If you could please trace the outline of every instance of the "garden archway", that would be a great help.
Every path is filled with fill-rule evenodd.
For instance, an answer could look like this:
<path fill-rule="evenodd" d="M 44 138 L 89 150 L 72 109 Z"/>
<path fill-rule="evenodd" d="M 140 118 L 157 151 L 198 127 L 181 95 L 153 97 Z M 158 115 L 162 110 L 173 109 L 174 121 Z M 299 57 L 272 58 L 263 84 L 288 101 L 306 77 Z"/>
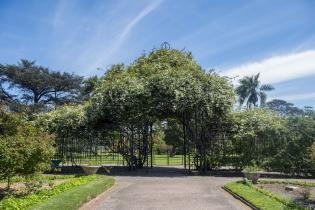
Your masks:
<path fill-rule="evenodd" d="M 97 156 L 99 148 L 106 147 L 106 151 L 121 155 L 123 159 L 131 169 L 152 165 L 153 136 L 155 131 L 155 123 L 170 118 L 176 119 L 182 126 L 184 138 L 184 156 L 188 155 L 188 159 L 184 158 L 184 165 L 190 167 L 191 163 L 202 172 L 213 165 L 223 150 L 225 129 L 224 125 L 225 119 L 232 107 L 234 100 L 234 92 L 232 86 L 227 79 L 219 76 L 212 71 L 207 72 L 200 67 L 193 58 L 191 53 L 174 49 L 161 48 L 153 50 L 147 54 L 143 55 L 127 66 L 121 64 L 112 66 L 100 80 L 97 85 L 91 100 L 84 106 L 77 108 L 70 107 L 67 114 L 61 113 L 55 122 L 61 126 L 54 129 L 63 140 L 59 141 L 59 148 L 63 156 L 68 155 L 72 158 L 74 153 L 85 153 Z M 67 121 L 64 125 L 60 125 L 62 120 Z"/>
<path fill-rule="evenodd" d="M 220 150 L 220 145 L 217 140 L 222 139 L 224 118 L 231 108 L 234 101 L 234 93 L 231 84 L 225 79 L 212 72 L 205 72 L 194 60 L 191 53 L 174 49 L 160 48 L 140 57 L 127 67 L 120 65 L 113 65 L 99 84 L 86 111 L 89 124 L 111 134 L 116 144 L 116 149 L 126 160 L 130 168 L 142 168 L 148 161 L 148 157 L 152 150 L 152 135 L 154 131 L 154 123 L 158 120 L 162 121 L 168 118 L 175 118 L 182 124 L 184 136 L 184 154 L 193 154 L 196 167 L 204 171 L 211 163 L 211 153 L 216 150 Z"/>

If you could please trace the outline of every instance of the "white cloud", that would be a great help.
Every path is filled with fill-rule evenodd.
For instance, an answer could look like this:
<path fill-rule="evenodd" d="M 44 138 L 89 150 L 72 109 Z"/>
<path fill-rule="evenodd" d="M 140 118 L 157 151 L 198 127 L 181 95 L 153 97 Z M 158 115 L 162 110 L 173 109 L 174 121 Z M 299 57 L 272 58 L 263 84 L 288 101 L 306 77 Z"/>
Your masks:
<path fill-rule="evenodd" d="M 155 1 L 151 4 L 150 4 L 146 7 L 135 17 L 128 23 L 120 35 L 118 41 L 118 43 L 124 42 L 126 38 L 127 38 L 129 34 L 138 22 L 153 11 L 161 4 L 162 0 L 158 0 L 160 1 Z"/>
<path fill-rule="evenodd" d="M 228 69 L 222 71 L 222 75 L 226 76 L 235 77 L 241 78 L 245 76 L 250 76 L 254 74 L 260 73 L 261 83 L 276 83 L 295 79 L 308 76 L 315 75 L 315 50 L 308 50 L 306 51 L 276 56 L 265 59 L 261 61 L 250 63 L 244 64 Z"/>
<path fill-rule="evenodd" d="M 159 7 L 163 0 L 157 0 L 159 1 L 154 1 L 150 4 L 145 7 L 140 13 L 131 19 L 123 29 L 122 31 L 113 42 L 113 43 L 109 49 L 105 51 L 106 57 L 100 57 L 95 60 L 94 63 L 89 66 L 88 69 L 93 69 L 101 66 L 107 61 L 119 50 L 121 46 L 126 40 L 133 29 L 140 21 L 152 12 Z"/>

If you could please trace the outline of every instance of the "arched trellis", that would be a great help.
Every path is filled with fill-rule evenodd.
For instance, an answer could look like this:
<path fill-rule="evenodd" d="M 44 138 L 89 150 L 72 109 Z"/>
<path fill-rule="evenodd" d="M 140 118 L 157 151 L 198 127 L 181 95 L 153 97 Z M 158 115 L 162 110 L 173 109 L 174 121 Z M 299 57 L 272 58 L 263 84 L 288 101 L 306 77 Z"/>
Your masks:
<path fill-rule="evenodd" d="M 77 165 L 86 164 L 115 166 L 120 165 L 128 166 L 132 170 L 144 167 L 153 167 L 154 163 L 153 142 L 154 122 L 150 121 L 146 122 L 145 121 L 140 124 L 116 124 L 113 126 L 112 122 L 99 122 L 95 124 L 89 125 L 76 129 L 75 133 L 67 133 L 63 136 L 60 136 L 57 142 L 57 152 L 55 158 L 62 159 L 68 164 Z M 229 131 L 229 127 L 225 126 L 221 123 L 222 119 L 216 121 L 210 122 L 206 120 L 210 116 L 199 107 L 196 107 L 192 112 L 191 110 L 176 115 L 177 120 L 181 123 L 184 137 L 182 153 L 183 158 L 182 163 L 183 167 L 188 170 L 197 169 L 203 173 L 212 167 L 211 157 L 220 155 L 224 156 L 226 135 Z M 163 117 L 167 119 L 168 115 Z"/>
<path fill-rule="evenodd" d="M 96 149 L 95 157 L 102 157 L 108 154 L 118 154 L 131 169 L 152 165 L 153 153 L 152 154 L 153 144 L 154 123 L 158 120 L 164 120 L 168 118 L 174 118 L 182 124 L 184 137 L 183 148 L 183 165 L 190 170 L 192 165 L 203 172 L 211 167 L 211 155 L 221 144 L 218 139 L 222 138 L 224 130 L 220 123 L 231 107 L 234 100 L 234 92 L 227 80 L 214 74 L 204 72 L 194 60 L 191 53 L 172 49 L 166 44 L 160 49 L 154 50 L 147 55 L 142 56 L 126 68 L 120 65 L 112 67 L 100 83 L 91 100 L 90 105 L 85 110 L 87 120 L 84 125 L 84 129 L 75 138 L 76 146 L 72 146 L 67 143 L 62 144 L 67 146 L 59 151 L 65 158 L 69 152 L 69 157 L 78 156 L 78 158 L 72 158 L 80 161 L 81 152 L 76 149 L 83 147 L 76 144 L 86 145 L 82 151 L 86 152 L 86 148 L 90 148 L 90 155 Z M 81 135 L 85 128 L 89 135 Z M 96 148 L 102 148 L 101 156 Z"/>

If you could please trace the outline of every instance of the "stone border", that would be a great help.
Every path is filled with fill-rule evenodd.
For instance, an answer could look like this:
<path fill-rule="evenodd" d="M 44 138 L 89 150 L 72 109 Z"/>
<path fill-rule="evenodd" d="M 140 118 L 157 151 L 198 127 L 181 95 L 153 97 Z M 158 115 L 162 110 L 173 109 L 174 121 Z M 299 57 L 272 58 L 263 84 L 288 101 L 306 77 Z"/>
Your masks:
<path fill-rule="evenodd" d="M 260 210 L 251 203 L 242 197 L 233 192 L 224 186 L 221 188 L 223 189 L 230 194 L 236 199 L 240 201 L 249 207 L 254 210 Z"/>

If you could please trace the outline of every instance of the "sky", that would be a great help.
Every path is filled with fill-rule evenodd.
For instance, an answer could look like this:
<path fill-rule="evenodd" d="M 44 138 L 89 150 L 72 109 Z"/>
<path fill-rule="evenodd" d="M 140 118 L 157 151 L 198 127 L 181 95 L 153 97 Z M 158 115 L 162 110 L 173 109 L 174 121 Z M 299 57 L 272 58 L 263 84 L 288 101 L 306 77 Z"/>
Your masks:
<path fill-rule="evenodd" d="M 21 59 L 36 60 L 37 64 L 48 67 L 53 70 L 65 71 L 85 76 L 98 75 L 103 74 L 110 65 L 118 63 L 129 63 L 142 54 L 160 46 L 165 41 L 169 43 L 172 48 L 183 49 L 192 52 L 197 62 L 205 69 L 215 69 L 220 75 L 233 77 L 235 86 L 240 78 L 259 73 L 262 83 L 270 83 L 276 88 L 268 94 L 269 99 L 283 99 L 293 103 L 300 107 L 308 105 L 315 106 L 315 0 L 233 0 L 229 1 L 213 0 L 79 0 L 29 0 L 25 1 L 17 0 L 0 0 L 0 64 L 15 64 Z"/>

